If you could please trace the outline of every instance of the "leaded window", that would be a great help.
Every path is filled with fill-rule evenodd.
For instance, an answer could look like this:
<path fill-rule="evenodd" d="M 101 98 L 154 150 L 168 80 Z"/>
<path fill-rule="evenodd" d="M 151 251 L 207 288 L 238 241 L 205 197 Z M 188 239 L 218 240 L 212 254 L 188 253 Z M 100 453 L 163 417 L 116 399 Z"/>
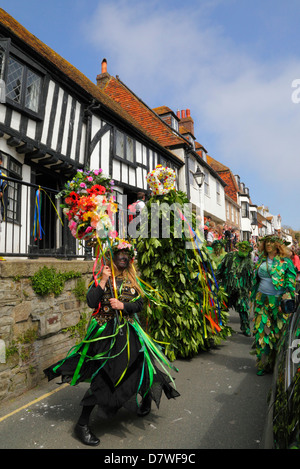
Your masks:
<path fill-rule="evenodd" d="M 117 129 L 115 131 L 115 155 L 120 158 L 125 160 L 131 163 L 135 163 L 135 140 L 130 137 Z"/>
<path fill-rule="evenodd" d="M 36 114 L 39 112 L 41 92 L 42 92 L 42 74 L 40 74 L 35 70 L 34 63 L 28 58 L 28 63 L 18 58 L 18 53 L 11 45 L 10 39 L 0 38 L 0 102 L 6 102 L 19 108 Z M 36 69 L 40 69 L 38 65 Z"/>
<path fill-rule="evenodd" d="M 39 99 L 41 87 L 41 77 L 28 67 L 11 56 L 8 61 L 8 68 L 6 84 L 6 96 L 13 101 L 21 106 L 34 112 L 38 112 L 39 106 Z"/>

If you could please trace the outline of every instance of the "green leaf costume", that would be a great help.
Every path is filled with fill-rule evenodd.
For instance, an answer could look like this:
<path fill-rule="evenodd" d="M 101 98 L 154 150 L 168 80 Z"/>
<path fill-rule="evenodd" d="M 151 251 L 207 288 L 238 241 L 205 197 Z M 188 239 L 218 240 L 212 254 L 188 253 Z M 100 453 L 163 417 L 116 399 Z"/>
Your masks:
<path fill-rule="evenodd" d="M 254 302 L 254 314 L 255 318 L 254 327 L 254 333 L 255 341 L 254 345 L 257 358 L 257 364 L 258 370 L 272 371 L 274 365 L 279 341 L 288 318 L 288 315 L 282 313 L 280 309 L 282 294 L 274 295 L 268 295 L 258 291 L 260 279 L 258 272 L 262 264 L 267 261 L 267 257 L 263 254 L 259 259 L 255 266 L 253 286 L 251 298 Z M 287 258 L 282 258 L 276 255 L 273 260 L 272 266 L 270 270 L 270 276 L 275 289 L 279 291 L 282 289 L 289 294 L 292 299 L 295 295 L 295 286 L 296 272 L 291 260 Z"/>
<path fill-rule="evenodd" d="M 196 226 L 195 215 L 192 215 L 192 224 L 183 215 L 183 205 L 189 203 L 186 194 L 180 191 L 172 190 L 164 195 L 153 195 L 147 203 L 148 217 L 142 224 L 143 235 L 137 241 L 138 263 L 141 278 L 155 289 L 159 291 L 162 297 L 160 302 L 149 301 L 145 313 L 148 330 L 151 337 L 165 344 L 165 352 L 169 359 L 173 360 L 178 357 L 192 357 L 202 350 L 207 350 L 214 343 L 218 343 L 232 333 L 227 325 L 228 315 L 224 306 L 225 292 L 217 284 L 214 272 L 211 266 L 207 249 L 203 243 L 193 230 L 191 226 Z M 151 207 L 159 208 L 159 215 L 160 233 L 156 233 L 156 237 L 150 235 L 153 224 L 151 217 Z M 170 230 L 169 236 L 161 236 L 161 230 L 168 219 Z M 178 237 L 177 227 L 180 222 L 183 229 Z M 145 237 L 145 225 L 149 238 Z"/>
<path fill-rule="evenodd" d="M 234 251 L 227 253 L 227 254 L 219 265 L 216 273 L 217 279 L 220 285 L 223 286 L 228 296 L 227 304 L 229 308 L 233 307 L 239 314 L 240 318 L 241 331 L 246 335 L 250 335 L 249 305 L 250 306 L 249 298 L 252 286 L 253 268 L 253 263 L 250 256 L 251 247 L 247 241 L 242 243 L 238 243 L 238 246 L 244 244 L 247 248 L 247 243 L 249 247 L 246 257 L 241 255 L 240 251 Z"/>

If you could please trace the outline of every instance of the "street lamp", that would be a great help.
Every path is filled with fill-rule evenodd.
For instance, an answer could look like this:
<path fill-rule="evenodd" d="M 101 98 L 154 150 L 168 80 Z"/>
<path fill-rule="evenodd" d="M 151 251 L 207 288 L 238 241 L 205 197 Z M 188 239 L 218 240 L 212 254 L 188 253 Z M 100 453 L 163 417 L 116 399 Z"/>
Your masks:
<path fill-rule="evenodd" d="M 194 172 L 193 175 L 199 188 L 201 187 L 204 181 L 205 177 L 205 176 L 204 172 L 202 172 L 198 164 L 197 167 L 195 174 Z"/>

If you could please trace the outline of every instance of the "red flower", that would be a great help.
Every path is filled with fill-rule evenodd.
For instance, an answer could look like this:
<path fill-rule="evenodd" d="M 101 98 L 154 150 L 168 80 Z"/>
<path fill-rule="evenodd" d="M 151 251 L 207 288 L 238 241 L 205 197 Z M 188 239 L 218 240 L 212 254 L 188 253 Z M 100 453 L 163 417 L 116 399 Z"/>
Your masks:
<path fill-rule="evenodd" d="M 71 204 L 73 204 L 77 203 L 77 202 L 79 198 L 79 195 L 75 192 L 73 190 L 65 200 L 66 203 L 70 205 Z"/>
<path fill-rule="evenodd" d="M 92 188 L 87 189 L 87 192 L 91 195 L 101 195 L 105 194 L 106 190 L 106 188 L 104 186 L 97 184 L 91 187 Z"/>

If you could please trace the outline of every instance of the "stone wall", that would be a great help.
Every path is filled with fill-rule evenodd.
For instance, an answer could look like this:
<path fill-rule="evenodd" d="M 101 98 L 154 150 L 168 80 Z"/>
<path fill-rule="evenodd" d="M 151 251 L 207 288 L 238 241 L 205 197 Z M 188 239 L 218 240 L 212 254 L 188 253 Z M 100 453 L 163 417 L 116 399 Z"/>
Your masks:
<path fill-rule="evenodd" d="M 6 349 L 6 358 L 5 363 L 0 363 L 0 404 L 8 399 L 14 398 L 40 383 L 44 378 L 43 369 L 60 359 L 64 358 L 71 347 L 76 344 L 76 340 L 69 331 L 65 332 L 63 330 L 77 325 L 84 314 L 89 318 L 91 311 L 87 306 L 86 302 L 77 299 L 73 291 L 79 279 L 66 280 L 63 291 L 58 297 L 52 293 L 42 297 L 37 295 L 33 290 L 31 284 L 31 277 L 43 266 L 52 267 L 58 272 L 74 271 L 79 272 L 87 287 L 92 275 L 93 261 L 65 261 L 53 259 L 23 260 L 9 259 L 0 262 L 0 342 Z"/>

